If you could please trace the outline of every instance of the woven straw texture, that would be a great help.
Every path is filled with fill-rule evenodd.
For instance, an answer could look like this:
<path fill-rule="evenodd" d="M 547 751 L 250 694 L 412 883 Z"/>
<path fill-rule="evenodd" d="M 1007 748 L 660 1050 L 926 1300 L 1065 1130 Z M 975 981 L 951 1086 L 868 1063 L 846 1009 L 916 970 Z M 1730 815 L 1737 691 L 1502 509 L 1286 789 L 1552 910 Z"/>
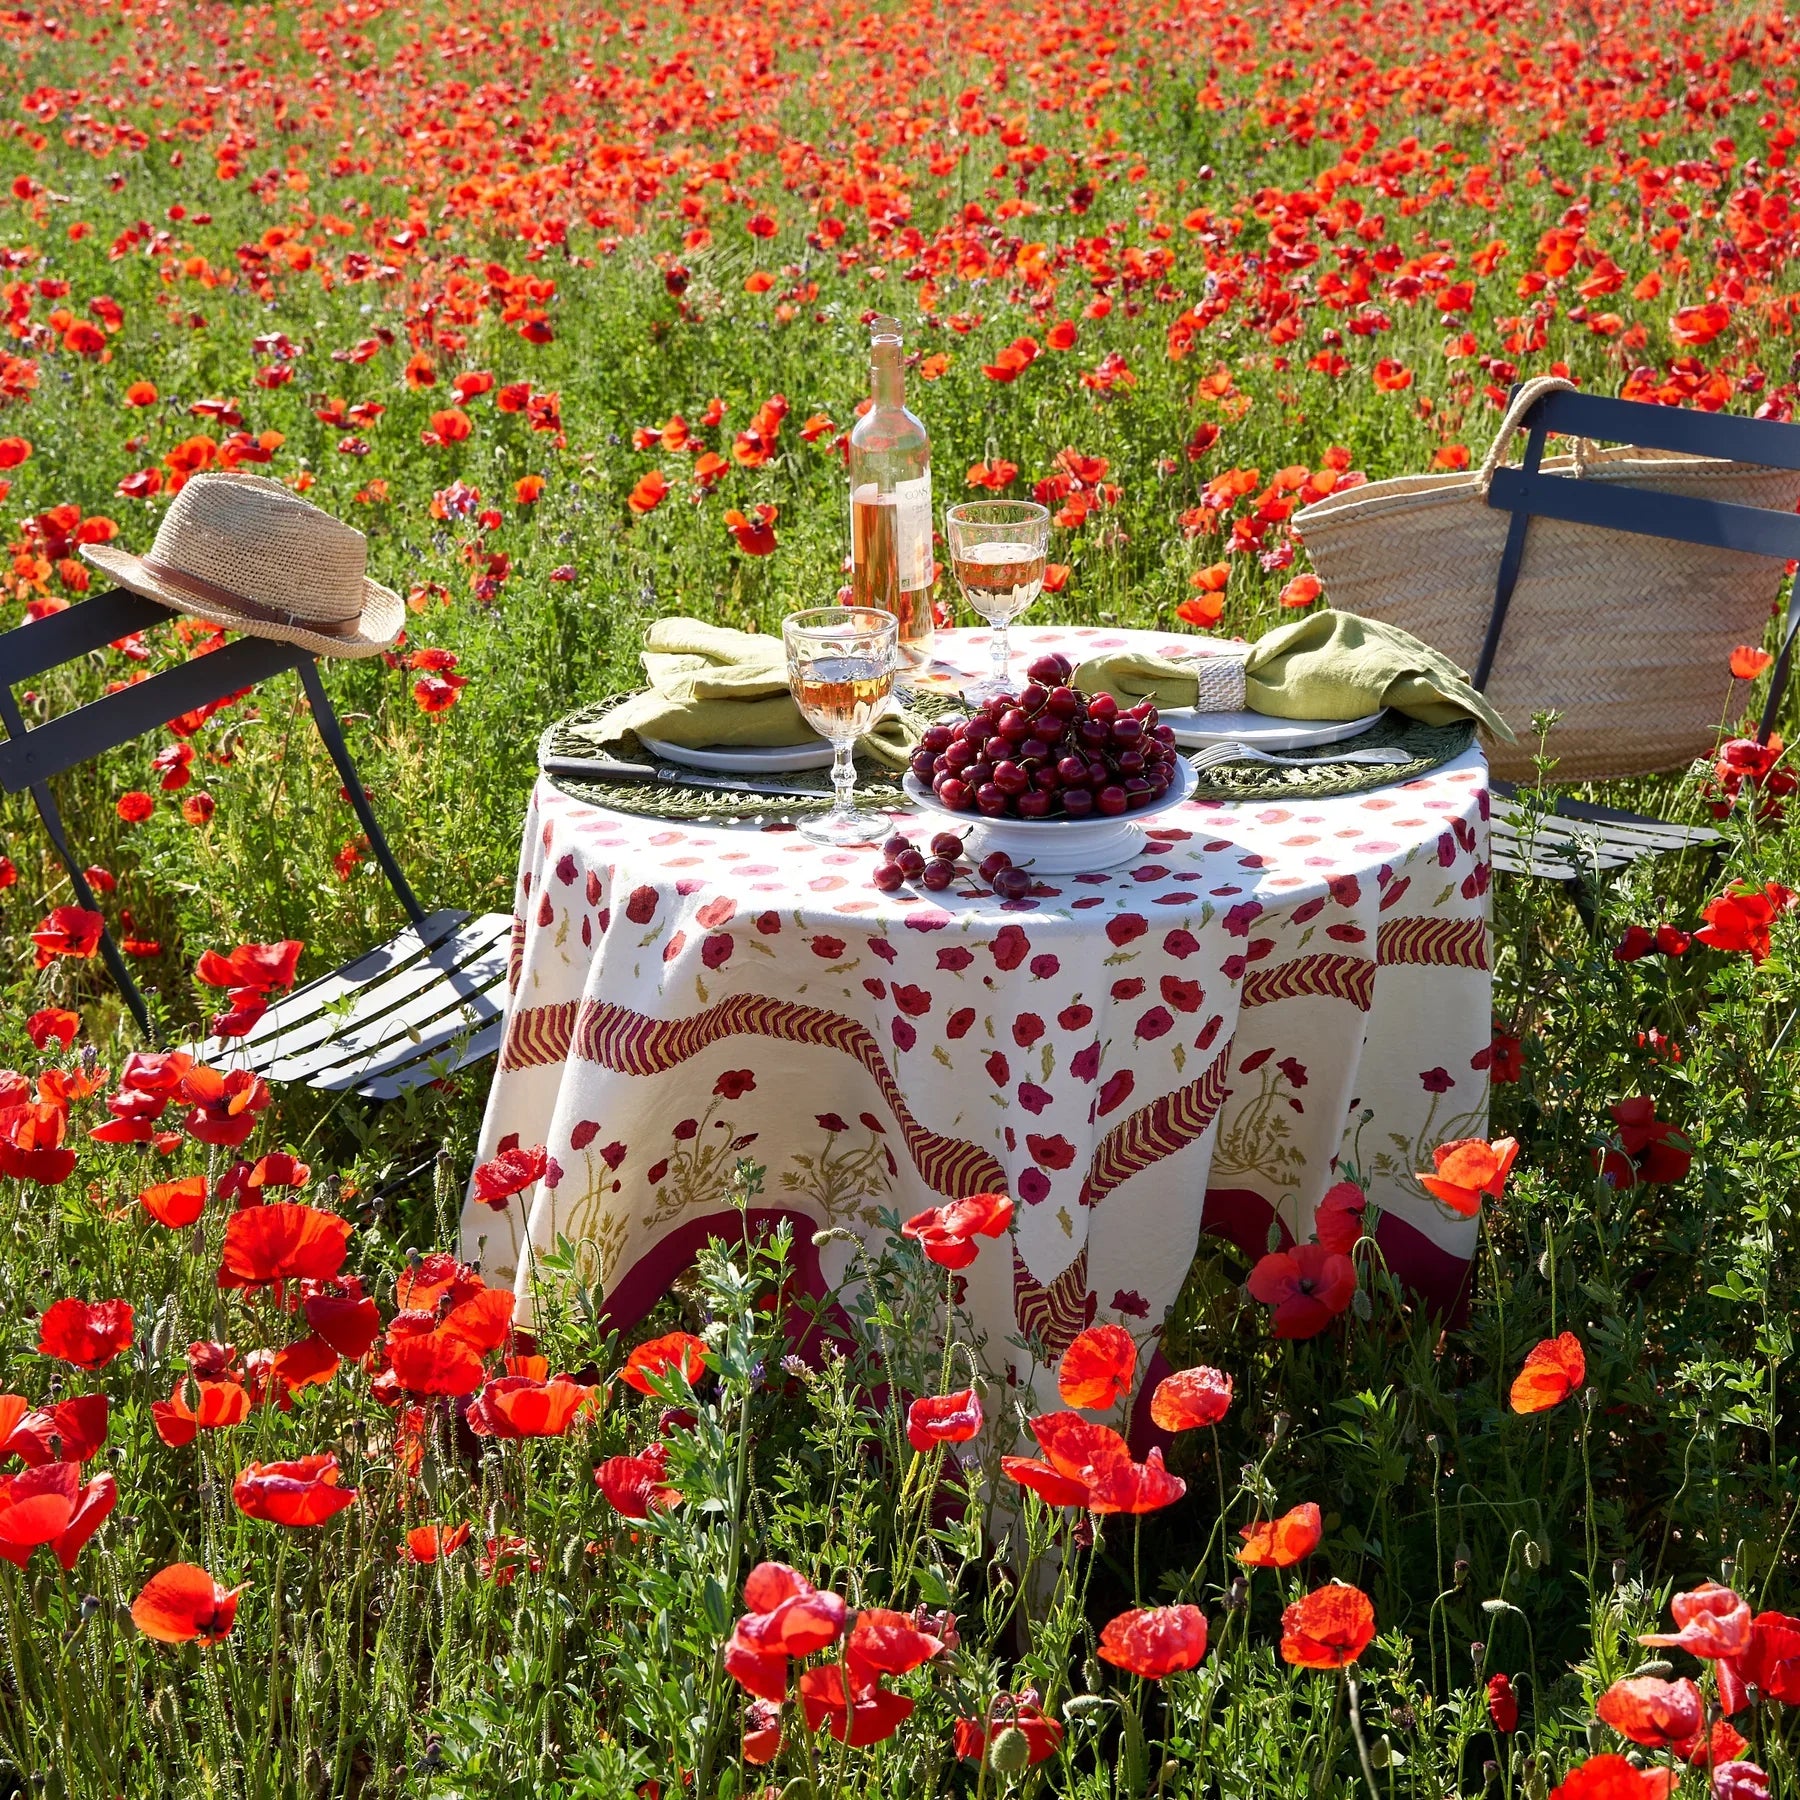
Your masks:
<path fill-rule="evenodd" d="M 1519 735 L 1519 744 L 1485 743 L 1493 773 L 1513 780 L 1532 776 L 1532 715 L 1552 709 L 1561 716 L 1546 741 L 1560 780 L 1599 779 L 1679 769 L 1711 749 L 1732 701 L 1729 652 L 1740 643 L 1760 643 L 1782 576 L 1782 564 L 1771 559 L 1534 516 L 1529 526 L 1521 569 L 1486 694 Z M 1370 484 L 1304 508 L 1294 521 L 1333 607 L 1397 624 L 1469 669 L 1480 657 L 1511 514 L 1486 505 L 1487 484 L 1524 410 L 1545 388 L 1530 382 L 1515 399 L 1485 465 L 1472 475 L 1411 476 Z M 1583 480 L 1626 482 L 1661 492 L 1792 511 L 1800 497 L 1800 474 L 1752 465 L 1625 448 L 1544 459 L 1546 472 L 1573 471 Z"/>

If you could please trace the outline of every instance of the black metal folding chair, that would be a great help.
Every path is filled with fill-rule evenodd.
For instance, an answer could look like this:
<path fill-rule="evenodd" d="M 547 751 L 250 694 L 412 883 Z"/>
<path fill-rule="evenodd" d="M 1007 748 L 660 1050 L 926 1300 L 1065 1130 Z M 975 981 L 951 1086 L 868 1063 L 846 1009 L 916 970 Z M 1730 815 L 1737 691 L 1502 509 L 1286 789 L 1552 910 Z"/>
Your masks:
<path fill-rule="evenodd" d="M 1521 467 L 1496 470 L 1487 503 L 1512 515 L 1482 649 L 1472 680 L 1485 689 L 1499 649 L 1533 517 L 1553 518 L 1790 561 L 1800 558 L 1800 516 L 1753 506 L 1665 493 L 1620 482 L 1595 482 L 1541 468 L 1546 437 L 1552 433 L 1750 463 L 1774 469 L 1800 470 L 1800 428 L 1785 424 L 1559 390 L 1546 393 L 1525 415 L 1527 446 Z M 1496 781 L 1492 827 L 1494 867 L 1567 882 L 1650 855 L 1719 845 L 1720 833 L 1567 798 L 1559 799 L 1551 812 L 1525 822 L 1511 784 Z M 1778 716 L 1800 627 L 1800 587 L 1795 582 L 1756 738 L 1766 745 Z"/>
<path fill-rule="evenodd" d="M 0 790 L 29 792 L 82 907 L 101 910 L 69 839 L 49 780 L 174 719 L 293 669 L 298 673 L 313 719 L 379 864 L 408 917 L 408 927 L 355 961 L 275 1002 L 246 1038 L 191 1045 L 196 1054 L 252 1067 L 272 1079 L 387 1100 L 494 1053 L 500 1041 L 512 920 L 510 914 L 423 909 L 384 839 L 311 652 L 250 635 L 28 728 L 12 689 L 132 633 L 170 621 L 168 608 L 119 589 L 0 635 Z M 101 937 L 100 954 L 145 1037 L 155 1039 L 150 1011 L 109 930 Z"/>

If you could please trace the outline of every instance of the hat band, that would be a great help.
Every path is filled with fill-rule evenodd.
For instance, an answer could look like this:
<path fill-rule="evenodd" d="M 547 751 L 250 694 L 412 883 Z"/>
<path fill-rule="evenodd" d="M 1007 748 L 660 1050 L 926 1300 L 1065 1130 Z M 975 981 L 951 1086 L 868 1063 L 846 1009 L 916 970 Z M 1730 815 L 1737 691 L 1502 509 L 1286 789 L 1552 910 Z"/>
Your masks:
<path fill-rule="evenodd" d="M 141 565 L 167 587 L 188 598 L 262 622 L 333 638 L 354 638 L 360 631 L 360 618 L 324 621 L 301 617 L 266 605 L 151 557 L 140 558 Z"/>

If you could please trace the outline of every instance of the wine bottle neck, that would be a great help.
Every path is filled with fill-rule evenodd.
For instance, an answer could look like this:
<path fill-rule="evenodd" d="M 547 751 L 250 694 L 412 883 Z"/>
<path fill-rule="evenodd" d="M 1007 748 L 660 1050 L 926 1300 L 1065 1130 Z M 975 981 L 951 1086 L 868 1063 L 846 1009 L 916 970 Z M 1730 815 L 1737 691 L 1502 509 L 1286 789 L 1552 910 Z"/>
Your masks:
<path fill-rule="evenodd" d="M 901 408 L 904 403 L 904 370 L 901 341 L 897 338 L 882 338 L 875 339 L 871 349 L 871 394 L 877 408 Z"/>

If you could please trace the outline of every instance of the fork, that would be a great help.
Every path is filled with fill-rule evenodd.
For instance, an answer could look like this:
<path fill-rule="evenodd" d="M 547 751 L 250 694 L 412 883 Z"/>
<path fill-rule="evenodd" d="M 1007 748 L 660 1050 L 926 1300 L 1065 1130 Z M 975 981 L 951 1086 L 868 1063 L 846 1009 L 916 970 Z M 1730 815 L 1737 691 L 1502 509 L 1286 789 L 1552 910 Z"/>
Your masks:
<path fill-rule="evenodd" d="M 1288 767 L 1305 767 L 1323 764 L 1346 763 L 1380 766 L 1396 766 L 1411 762 L 1414 758 L 1398 747 L 1357 749 L 1334 753 L 1325 747 L 1320 754 L 1301 757 L 1272 755 L 1241 743 L 1224 742 L 1200 749 L 1188 760 L 1198 774 L 1223 765 L 1239 762 Z"/>

